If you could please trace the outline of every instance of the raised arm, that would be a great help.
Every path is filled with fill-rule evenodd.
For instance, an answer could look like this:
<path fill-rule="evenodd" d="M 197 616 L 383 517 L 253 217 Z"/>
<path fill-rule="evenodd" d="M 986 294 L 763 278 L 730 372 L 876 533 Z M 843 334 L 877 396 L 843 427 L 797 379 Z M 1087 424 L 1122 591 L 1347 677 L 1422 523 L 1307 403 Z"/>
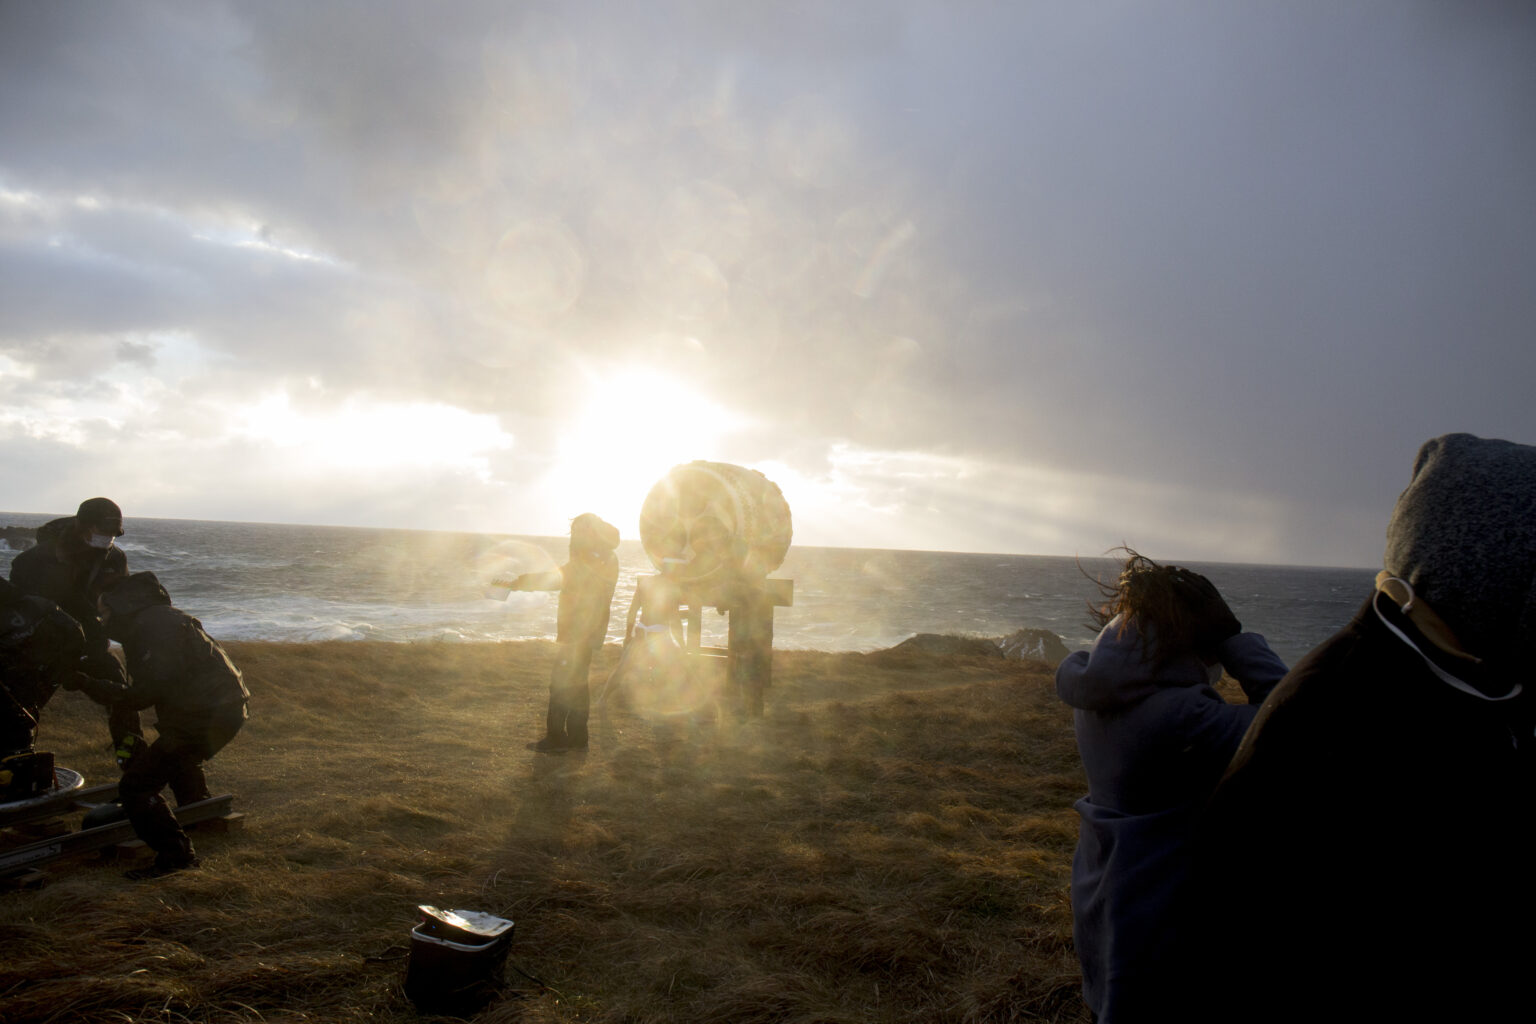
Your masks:
<path fill-rule="evenodd" d="M 544 572 L 523 574 L 507 579 L 492 580 L 494 584 L 515 591 L 557 591 L 561 589 L 563 581 L 563 574 L 557 570 Z"/>
<path fill-rule="evenodd" d="M 1215 652 L 1225 671 L 1239 683 L 1251 704 L 1261 704 L 1289 669 L 1268 645 L 1263 636 L 1256 633 L 1247 632 L 1234 634 L 1218 645 Z"/>

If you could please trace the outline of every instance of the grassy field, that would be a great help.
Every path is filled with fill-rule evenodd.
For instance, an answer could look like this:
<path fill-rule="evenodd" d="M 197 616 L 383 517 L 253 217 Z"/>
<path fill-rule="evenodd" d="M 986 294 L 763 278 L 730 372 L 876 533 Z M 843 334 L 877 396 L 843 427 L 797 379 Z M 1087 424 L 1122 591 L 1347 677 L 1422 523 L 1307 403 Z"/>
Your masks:
<path fill-rule="evenodd" d="M 417 903 L 490 911 L 517 922 L 505 991 L 473 1019 L 486 1022 L 686 1022 L 1075 1021 L 1083 1018 L 1066 892 L 1077 820 L 1070 803 L 1085 790 L 1069 725 L 1043 664 L 920 655 L 778 652 L 766 717 L 742 724 L 729 715 L 653 718 L 619 706 L 594 716 L 591 752 L 550 758 L 523 749 L 541 734 L 552 645 L 228 644 L 253 693 L 251 723 L 208 770 L 214 792 L 233 792 L 246 827 L 226 835 L 194 835 L 204 867 L 150 882 L 127 882 L 121 867 L 89 855 L 50 866 L 45 888 L 0 894 L 0 1021 L 399 1022 L 420 1020 L 401 988 Z M 101 712 L 76 694 L 60 694 L 45 712 L 41 745 L 93 783 L 115 777 Z M 594 679 L 616 661 L 612 647 L 599 656 Z"/>

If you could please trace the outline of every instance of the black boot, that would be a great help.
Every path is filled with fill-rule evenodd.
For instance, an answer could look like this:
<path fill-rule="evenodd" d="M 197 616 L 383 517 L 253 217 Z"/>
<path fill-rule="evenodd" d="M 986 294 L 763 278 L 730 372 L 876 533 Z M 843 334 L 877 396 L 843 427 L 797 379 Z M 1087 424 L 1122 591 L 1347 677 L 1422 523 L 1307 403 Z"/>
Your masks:
<path fill-rule="evenodd" d="M 129 777 L 125 775 L 125 782 L 119 786 L 124 810 L 139 839 L 156 851 L 156 858 L 153 866 L 128 872 L 128 878 L 150 878 L 195 866 L 199 863 L 190 840 L 177 821 L 165 800 L 157 792 L 147 799 L 127 785 Z"/>
<path fill-rule="evenodd" d="M 178 853 L 172 854 L 164 852 L 157 854 L 153 864 L 125 872 L 124 877 L 131 880 L 144 880 L 156 878 L 179 871 L 200 867 L 200 859 L 190 849 L 190 843 L 185 855 Z"/>

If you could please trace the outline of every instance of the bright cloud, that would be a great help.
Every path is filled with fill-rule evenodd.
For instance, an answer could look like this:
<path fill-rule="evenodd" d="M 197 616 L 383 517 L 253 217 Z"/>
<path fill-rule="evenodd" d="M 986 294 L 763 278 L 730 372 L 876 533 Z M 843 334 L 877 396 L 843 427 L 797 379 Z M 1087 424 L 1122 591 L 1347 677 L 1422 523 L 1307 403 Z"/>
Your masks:
<path fill-rule="evenodd" d="M 334 473 L 357 474 L 428 466 L 473 474 L 485 480 L 489 474 L 487 454 L 513 447 L 514 439 L 502 430 L 495 417 L 437 404 L 372 402 L 357 398 L 349 399 L 338 408 L 307 411 L 296 408 L 286 391 L 267 396 L 245 407 L 232 410 L 229 436 L 251 442 L 259 449 L 280 452 L 296 477 Z"/>

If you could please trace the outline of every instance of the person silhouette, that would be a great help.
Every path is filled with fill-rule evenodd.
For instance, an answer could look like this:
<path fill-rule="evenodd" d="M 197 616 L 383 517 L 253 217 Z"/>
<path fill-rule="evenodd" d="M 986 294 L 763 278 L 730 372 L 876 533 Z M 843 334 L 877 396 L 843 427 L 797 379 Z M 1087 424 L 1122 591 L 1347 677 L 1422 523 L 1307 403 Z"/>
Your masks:
<path fill-rule="evenodd" d="M 559 754 L 568 751 L 584 751 L 589 747 L 588 726 L 590 703 L 589 673 L 593 656 L 606 637 L 618 572 L 616 549 L 620 539 L 618 530 L 593 513 L 583 513 L 572 520 L 567 562 L 552 572 L 521 574 L 506 584 L 513 591 L 560 591 L 557 615 L 557 656 L 552 670 L 545 736 L 528 747 L 538 753 Z"/>

